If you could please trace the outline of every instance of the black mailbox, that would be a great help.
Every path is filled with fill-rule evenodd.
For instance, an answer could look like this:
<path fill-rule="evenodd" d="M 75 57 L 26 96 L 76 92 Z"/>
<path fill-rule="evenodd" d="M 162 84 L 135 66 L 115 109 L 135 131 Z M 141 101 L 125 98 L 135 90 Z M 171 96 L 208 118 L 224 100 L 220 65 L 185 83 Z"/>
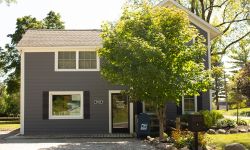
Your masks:
<path fill-rule="evenodd" d="M 189 115 L 188 124 L 188 129 L 193 132 L 197 132 L 206 130 L 205 129 L 205 126 L 203 116 L 201 115 Z"/>
<path fill-rule="evenodd" d="M 149 115 L 144 113 L 140 113 L 138 116 L 137 129 L 137 136 L 138 138 L 145 137 L 150 134 L 150 117 Z"/>

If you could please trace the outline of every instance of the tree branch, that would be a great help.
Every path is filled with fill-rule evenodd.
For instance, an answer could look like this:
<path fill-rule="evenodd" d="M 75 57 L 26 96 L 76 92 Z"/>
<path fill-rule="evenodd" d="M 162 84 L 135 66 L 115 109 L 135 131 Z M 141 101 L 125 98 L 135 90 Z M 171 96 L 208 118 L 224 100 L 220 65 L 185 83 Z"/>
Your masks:
<path fill-rule="evenodd" d="M 209 5 L 210 9 L 209 7 L 208 12 L 206 20 L 208 22 L 210 22 L 210 19 L 213 11 L 213 7 L 210 7 L 211 6 L 215 5 L 214 4 L 214 0 L 210 0 L 210 4 Z"/>
<path fill-rule="evenodd" d="M 215 26 L 218 27 L 219 27 L 225 24 L 228 24 L 229 22 L 229 24 L 237 22 L 245 21 L 250 20 L 250 18 L 243 18 L 245 19 L 234 20 L 222 22 L 221 24 Z"/>
<path fill-rule="evenodd" d="M 211 6 L 211 5 L 205 9 L 205 11 L 209 10 L 211 8 L 216 8 L 214 7 L 220 8 L 227 2 L 230 0 L 226 0 L 219 5 L 215 5 Z"/>
<path fill-rule="evenodd" d="M 226 51 L 229 47 L 243 39 L 250 34 L 250 31 L 248 32 L 244 35 L 238 39 L 234 41 L 229 44 L 220 52 L 213 53 L 219 55 L 225 54 Z M 213 54 L 212 53 L 212 55 L 213 55 Z"/>
<path fill-rule="evenodd" d="M 201 15 L 203 16 L 201 16 L 204 21 L 205 19 L 205 10 L 204 1 L 203 0 L 199 0 L 201 4 Z"/>

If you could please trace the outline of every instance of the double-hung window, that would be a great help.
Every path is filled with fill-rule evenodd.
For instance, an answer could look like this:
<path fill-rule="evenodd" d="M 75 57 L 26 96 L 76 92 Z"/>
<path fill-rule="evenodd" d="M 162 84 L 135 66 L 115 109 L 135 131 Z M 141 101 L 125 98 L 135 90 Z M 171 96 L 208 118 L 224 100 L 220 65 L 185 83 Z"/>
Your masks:
<path fill-rule="evenodd" d="M 197 112 L 197 96 L 183 96 L 182 99 L 182 110 L 183 114 L 189 114 L 195 112 Z"/>
<path fill-rule="evenodd" d="M 99 59 L 97 55 L 97 52 L 92 50 L 89 51 L 59 51 L 55 53 L 55 70 L 58 71 L 99 71 Z"/>
<path fill-rule="evenodd" d="M 60 51 L 62 52 L 58 52 L 58 69 L 75 69 L 76 67 L 76 52 L 64 51 Z"/>
<path fill-rule="evenodd" d="M 94 51 L 79 51 L 79 69 L 96 69 L 97 67 L 97 61 L 96 52 Z"/>
<path fill-rule="evenodd" d="M 83 119 L 83 92 L 81 91 L 56 91 L 52 92 L 49 92 L 49 119 Z"/>

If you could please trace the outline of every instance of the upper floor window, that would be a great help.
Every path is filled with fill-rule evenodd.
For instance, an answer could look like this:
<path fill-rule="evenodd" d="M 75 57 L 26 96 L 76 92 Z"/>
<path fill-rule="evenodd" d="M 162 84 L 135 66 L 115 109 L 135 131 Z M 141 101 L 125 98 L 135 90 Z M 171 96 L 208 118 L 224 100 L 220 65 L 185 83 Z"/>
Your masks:
<path fill-rule="evenodd" d="M 197 112 L 197 97 L 195 96 L 183 96 L 182 99 L 182 110 L 183 114 L 187 114 L 195 112 Z"/>
<path fill-rule="evenodd" d="M 75 69 L 76 67 L 76 52 L 62 51 L 63 52 L 58 52 L 58 69 Z"/>
<path fill-rule="evenodd" d="M 97 65 L 96 56 L 96 52 L 94 51 L 82 51 L 80 52 L 79 53 L 79 68 L 82 69 L 96 69 Z"/>
<path fill-rule="evenodd" d="M 89 51 L 61 51 L 55 52 L 55 70 L 58 71 L 99 71 L 99 59 L 97 55 L 97 52 L 92 50 Z"/>

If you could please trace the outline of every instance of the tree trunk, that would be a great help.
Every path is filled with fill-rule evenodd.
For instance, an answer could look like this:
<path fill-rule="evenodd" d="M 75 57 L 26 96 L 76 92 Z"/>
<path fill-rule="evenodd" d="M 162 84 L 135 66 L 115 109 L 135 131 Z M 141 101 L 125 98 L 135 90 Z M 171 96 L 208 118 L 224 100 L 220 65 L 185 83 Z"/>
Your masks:
<path fill-rule="evenodd" d="M 159 120 L 159 140 L 163 140 L 164 126 L 164 118 L 165 114 L 164 116 L 165 110 L 164 112 L 164 107 L 160 106 L 157 110 L 157 116 Z"/>
<path fill-rule="evenodd" d="M 217 108 L 215 109 L 219 110 L 219 88 L 218 85 L 219 87 L 218 83 L 218 79 L 219 78 L 215 77 L 215 94 L 216 106 Z"/>

